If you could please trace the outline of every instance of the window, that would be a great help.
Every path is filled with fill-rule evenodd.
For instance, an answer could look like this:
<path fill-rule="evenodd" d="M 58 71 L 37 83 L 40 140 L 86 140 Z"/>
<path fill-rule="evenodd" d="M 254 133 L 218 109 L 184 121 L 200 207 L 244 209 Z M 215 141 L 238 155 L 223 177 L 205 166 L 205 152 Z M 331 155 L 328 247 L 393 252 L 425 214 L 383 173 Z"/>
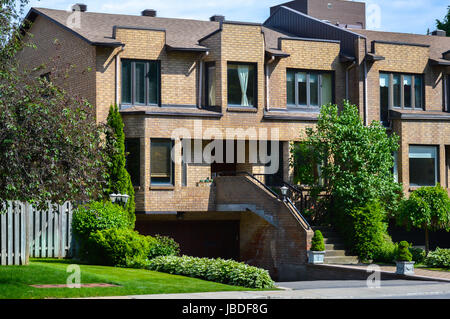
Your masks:
<path fill-rule="evenodd" d="M 257 84 L 256 64 L 228 63 L 228 105 L 233 106 L 252 107 L 256 107 Z"/>
<path fill-rule="evenodd" d="M 388 74 L 380 74 L 380 120 L 384 126 L 389 126 L 388 117 L 389 113 L 389 96 L 390 78 Z"/>
<path fill-rule="evenodd" d="M 205 75 L 205 81 L 206 105 L 209 106 L 216 106 L 216 69 L 215 64 L 214 62 L 210 62 L 205 65 L 206 70 Z"/>
<path fill-rule="evenodd" d="M 444 96 L 444 111 L 450 112 L 450 75 L 447 75 L 445 78 L 446 81 L 445 82 L 444 91 L 445 89 Z"/>
<path fill-rule="evenodd" d="M 380 119 L 384 124 L 387 120 L 389 108 L 396 107 L 396 108 L 413 109 L 424 109 L 424 91 L 423 76 L 421 75 L 393 74 L 395 73 L 380 73 Z"/>
<path fill-rule="evenodd" d="M 140 186 L 140 138 L 125 138 L 125 151 L 127 155 L 126 158 L 126 169 L 130 175 L 133 186 Z"/>
<path fill-rule="evenodd" d="M 173 162 L 171 157 L 171 153 L 173 145 L 172 140 L 164 139 L 151 139 L 151 154 L 150 163 L 151 185 L 173 185 Z"/>
<path fill-rule="evenodd" d="M 158 105 L 160 100 L 159 96 L 160 72 L 160 65 L 159 61 L 148 61 L 126 60 L 122 60 L 122 104 L 137 105 Z"/>
<path fill-rule="evenodd" d="M 409 164 L 410 186 L 435 186 L 438 181 L 438 146 L 409 146 Z"/>
<path fill-rule="evenodd" d="M 318 72 L 310 72 L 291 70 L 287 70 L 286 76 L 287 92 L 287 105 L 299 107 L 308 107 L 317 108 L 322 105 L 328 104 L 333 102 L 333 77 L 332 73 Z"/>

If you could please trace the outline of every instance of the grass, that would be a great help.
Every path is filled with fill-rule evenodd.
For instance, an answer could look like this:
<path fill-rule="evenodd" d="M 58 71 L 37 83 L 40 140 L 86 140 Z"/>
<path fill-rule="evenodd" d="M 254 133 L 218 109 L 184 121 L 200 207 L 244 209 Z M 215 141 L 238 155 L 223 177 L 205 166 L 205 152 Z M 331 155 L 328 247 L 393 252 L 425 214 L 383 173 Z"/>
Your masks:
<path fill-rule="evenodd" d="M 81 265 L 81 284 L 94 283 L 105 283 L 118 285 L 121 287 L 89 288 L 34 288 L 29 285 L 46 284 L 66 284 L 67 278 L 70 274 L 66 272 L 67 266 L 75 262 L 67 260 L 41 259 L 31 261 L 29 265 L 23 266 L 0 266 L 0 299 L 32 299 L 55 298 L 66 298 L 133 295 L 173 293 L 184 293 L 230 291 L 250 291 L 255 289 L 233 286 L 206 281 L 198 279 L 138 269 L 131 269 L 103 266 Z"/>

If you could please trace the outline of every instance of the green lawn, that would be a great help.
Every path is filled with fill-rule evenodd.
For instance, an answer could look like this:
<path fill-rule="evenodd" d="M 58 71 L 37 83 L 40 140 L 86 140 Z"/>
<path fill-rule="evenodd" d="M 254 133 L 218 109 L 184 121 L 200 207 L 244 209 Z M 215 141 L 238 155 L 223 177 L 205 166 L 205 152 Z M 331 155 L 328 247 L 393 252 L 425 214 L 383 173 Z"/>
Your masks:
<path fill-rule="evenodd" d="M 81 283 L 105 283 L 118 285 L 121 287 L 89 288 L 34 288 L 29 285 L 46 284 L 65 284 L 69 274 L 66 270 L 67 266 L 75 262 L 68 260 L 40 259 L 42 260 L 32 260 L 28 266 L 0 266 L 0 299 L 26 299 L 61 298 L 133 295 L 148 294 L 205 292 L 224 291 L 248 291 L 252 289 L 227 285 L 186 277 L 138 269 L 129 269 L 103 266 L 81 265 Z"/>

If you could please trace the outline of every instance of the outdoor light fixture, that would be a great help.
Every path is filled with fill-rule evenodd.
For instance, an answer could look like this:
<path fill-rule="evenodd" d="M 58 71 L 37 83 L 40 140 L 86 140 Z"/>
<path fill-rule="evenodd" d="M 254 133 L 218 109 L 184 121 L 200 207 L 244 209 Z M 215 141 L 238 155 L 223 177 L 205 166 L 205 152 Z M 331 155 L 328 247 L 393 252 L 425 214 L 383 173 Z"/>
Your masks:
<path fill-rule="evenodd" d="M 129 197 L 129 195 L 125 194 L 110 194 L 110 199 L 113 204 L 118 204 L 122 206 L 124 206 L 127 204 Z"/>
<path fill-rule="evenodd" d="M 281 190 L 280 188 L 283 198 L 283 200 L 286 200 L 286 197 L 289 189 L 287 188 L 289 187 L 284 186 L 282 188 L 281 186 Z"/>

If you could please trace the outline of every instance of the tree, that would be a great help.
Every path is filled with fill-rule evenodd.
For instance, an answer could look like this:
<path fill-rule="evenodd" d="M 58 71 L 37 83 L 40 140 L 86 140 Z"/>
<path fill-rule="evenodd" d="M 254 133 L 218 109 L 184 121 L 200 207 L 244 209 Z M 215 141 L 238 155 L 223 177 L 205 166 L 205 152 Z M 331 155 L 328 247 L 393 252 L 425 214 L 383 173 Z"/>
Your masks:
<path fill-rule="evenodd" d="M 124 127 L 123 121 L 118 109 L 117 105 L 115 105 L 110 107 L 110 109 L 107 120 L 107 124 L 110 129 L 106 136 L 106 140 L 110 150 L 109 157 L 109 173 L 107 195 L 114 193 L 126 194 L 130 196 L 126 206 L 130 218 L 130 222 L 134 225 L 135 219 L 135 197 L 134 188 L 132 184 L 130 176 L 126 169 L 125 142 L 125 138 L 123 129 Z"/>
<path fill-rule="evenodd" d="M 385 128 L 377 121 L 368 126 L 364 126 L 357 107 L 345 101 L 341 112 L 337 105 L 326 105 L 322 106 L 316 127 L 306 130 L 306 139 L 302 142 L 303 146 L 293 149 L 293 162 L 294 170 L 300 174 L 297 178 L 312 188 L 312 196 L 325 192 L 327 196 L 321 197 L 332 216 L 327 216 L 344 238 L 348 246 L 362 258 L 373 255 L 375 250 L 380 248 L 375 245 L 370 246 L 370 251 L 366 251 L 369 246 L 364 243 L 364 237 L 382 238 L 387 237 L 385 224 L 388 214 L 392 214 L 403 195 L 401 185 L 395 182 L 392 171 L 394 165 L 393 154 L 398 148 L 398 137 L 394 135 L 388 135 Z M 382 222 L 374 224 L 370 227 L 364 227 L 363 223 L 372 219 L 380 220 L 380 213 Z M 320 164 L 320 177 L 314 167 Z M 377 205 L 370 205 L 376 201 Z"/>
<path fill-rule="evenodd" d="M 448 6 L 448 11 L 446 15 L 443 20 L 444 21 L 436 20 L 436 24 L 438 29 L 446 31 L 446 35 L 449 36 L 450 36 L 450 6 Z"/>
<path fill-rule="evenodd" d="M 18 200 L 43 205 L 48 201 L 59 203 L 66 201 L 86 201 L 103 195 L 106 177 L 105 162 L 106 146 L 100 137 L 105 134 L 106 126 L 96 124 L 94 109 L 85 99 L 68 94 L 58 83 L 62 83 L 69 73 L 68 69 L 54 65 L 51 81 L 40 77 L 39 72 L 43 65 L 31 70 L 20 68 L 15 57 L 24 45 L 20 36 L 20 23 L 15 1 L 2 1 L 0 12 L 1 25 L 0 30 L 0 200 Z M 20 9 L 28 1 L 19 1 Z"/>
<path fill-rule="evenodd" d="M 439 184 L 434 187 L 423 187 L 411 193 L 410 198 L 402 202 L 397 213 L 397 223 L 400 225 L 405 226 L 408 230 L 414 227 L 421 229 L 425 231 L 425 236 L 426 254 L 429 254 L 429 231 L 445 230 L 450 232 L 450 200 L 447 191 Z"/>

